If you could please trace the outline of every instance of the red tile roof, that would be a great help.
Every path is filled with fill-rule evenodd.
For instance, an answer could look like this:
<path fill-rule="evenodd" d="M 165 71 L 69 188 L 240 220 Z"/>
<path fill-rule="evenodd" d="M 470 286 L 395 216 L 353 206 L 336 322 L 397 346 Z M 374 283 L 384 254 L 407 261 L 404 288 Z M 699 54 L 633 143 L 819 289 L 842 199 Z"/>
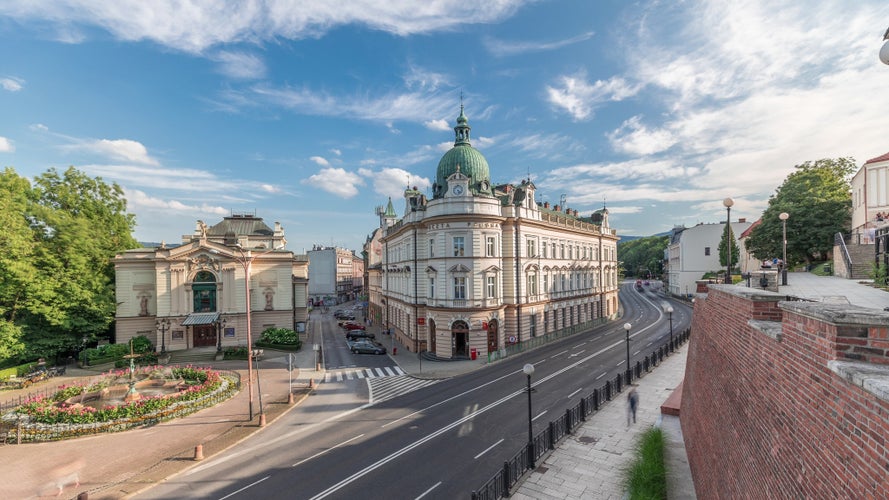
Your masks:
<path fill-rule="evenodd" d="M 762 219 L 761 218 L 757 220 L 750 226 L 744 231 L 740 234 L 739 239 L 745 238 L 749 236 L 753 230 L 755 228 L 762 223 Z"/>
<path fill-rule="evenodd" d="M 871 159 L 865 162 L 865 165 L 884 161 L 889 160 L 889 153 L 886 153 L 882 155 Z"/>

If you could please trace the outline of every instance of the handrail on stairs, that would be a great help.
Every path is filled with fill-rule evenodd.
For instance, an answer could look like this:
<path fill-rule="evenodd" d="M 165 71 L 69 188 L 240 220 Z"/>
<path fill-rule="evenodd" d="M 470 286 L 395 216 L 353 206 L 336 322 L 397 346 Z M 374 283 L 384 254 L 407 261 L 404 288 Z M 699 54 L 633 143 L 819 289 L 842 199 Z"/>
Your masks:
<path fill-rule="evenodd" d="M 841 248 L 840 254 L 845 262 L 844 278 L 848 279 L 852 279 L 852 261 L 842 233 L 838 232 L 835 235 L 835 241 L 834 246 Z M 837 273 L 839 270 L 835 270 Z"/>

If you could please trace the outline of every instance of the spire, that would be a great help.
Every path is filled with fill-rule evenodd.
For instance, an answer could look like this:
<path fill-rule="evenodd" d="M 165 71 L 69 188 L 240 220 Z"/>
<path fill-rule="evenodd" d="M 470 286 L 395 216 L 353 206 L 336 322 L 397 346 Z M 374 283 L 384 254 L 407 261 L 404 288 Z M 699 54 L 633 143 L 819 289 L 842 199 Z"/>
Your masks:
<path fill-rule="evenodd" d="M 391 197 L 390 198 L 389 196 L 388 203 L 386 210 L 384 214 L 384 217 L 389 218 L 396 218 L 397 216 L 396 212 L 395 212 Z"/>
<path fill-rule="evenodd" d="M 470 132 L 471 128 L 468 124 L 468 120 L 464 113 L 464 107 L 462 101 L 462 95 L 461 98 L 461 105 L 460 114 L 457 119 L 457 126 L 454 128 L 456 136 L 455 142 L 455 146 L 460 145 L 470 145 Z"/>

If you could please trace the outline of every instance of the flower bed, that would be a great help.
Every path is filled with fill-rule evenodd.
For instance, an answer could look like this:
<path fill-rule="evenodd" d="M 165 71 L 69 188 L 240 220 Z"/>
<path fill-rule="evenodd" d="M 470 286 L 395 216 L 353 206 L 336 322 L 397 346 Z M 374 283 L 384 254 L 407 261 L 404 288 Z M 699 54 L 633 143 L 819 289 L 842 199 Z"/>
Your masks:
<path fill-rule="evenodd" d="M 61 386 L 52 397 L 36 397 L 1 417 L 5 424 L 13 428 L 6 439 L 16 441 L 19 431 L 23 442 L 47 441 L 64 439 L 103 432 L 116 432 L 140 426 L 152 425 L 164 421 L 185 416 L 229 398 L 238 390 L 239 378 L 236 373 L 224 373 L 204 368 L 189 367 L 171 368 L 172 379 L 185 381 L 185 388 L 175 393 L 144 397 L 138 400 L 114 406 L 108 405 L 100 408 L 68 403 L 79 395 L 99 392 L 129 373 L 125 371 L 113 372 L 97 383 L 88 386 L 82 385 Z M 142 379 L 152 379 L 163 367 L 149 367 L 141 370 Z"/>

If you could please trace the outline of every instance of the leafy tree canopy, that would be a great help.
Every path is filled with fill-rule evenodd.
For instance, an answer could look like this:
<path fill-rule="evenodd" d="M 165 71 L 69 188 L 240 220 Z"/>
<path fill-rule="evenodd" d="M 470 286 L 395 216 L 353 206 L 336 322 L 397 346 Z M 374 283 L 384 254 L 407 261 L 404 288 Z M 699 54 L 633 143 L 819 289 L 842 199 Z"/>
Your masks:
<path fill-rule="evenodd" d="M 653 276 L 662 274 L 663 268 L 664 252 L 668 246 L 669 236 L 651 236 L 624 242 L 619 242 L 617 248 L 618 258 L 622 263 L 626 276 L 647 277 L 649 272 Z"/>
<path fill-rule="evenodd" d="M 747 248 L 757 259 L 780 258 L 783 254 L 781 213 L 787 213 L 789 217 L 786 222 L 787 238 L 787 260 L 789 265 L 821 259 L 832 249 L 835 233 L 849 231 L 852 207 L 850 177 L 858 169 L 852 157 L 851 158 L 823 159 L 795 166 L 796 170 L 787 177 L 784 182 L 770 198 L 760 224 L 753 229 L 747 241 Z"/>
<path fill-rule="evenodd" d="M 120 186 L 107 184 L 99 178 L 91 178 L 71 167 L 61 175 L 53 169 L 34 179 L 33 185 L 8 168 L 0 174 L 0 233 L 6 236 L 0 240 L 0 360 L 16 356 L 24 360 L 40 357 L 50 358 L 80 346 L 84 337 L 90 340 L 107 335 L 115 310 L 113 257 L 118 252 L 139 246 L 131 235 L 135 224 L 134 215 L 126 213 L 126 201 Z"/>

